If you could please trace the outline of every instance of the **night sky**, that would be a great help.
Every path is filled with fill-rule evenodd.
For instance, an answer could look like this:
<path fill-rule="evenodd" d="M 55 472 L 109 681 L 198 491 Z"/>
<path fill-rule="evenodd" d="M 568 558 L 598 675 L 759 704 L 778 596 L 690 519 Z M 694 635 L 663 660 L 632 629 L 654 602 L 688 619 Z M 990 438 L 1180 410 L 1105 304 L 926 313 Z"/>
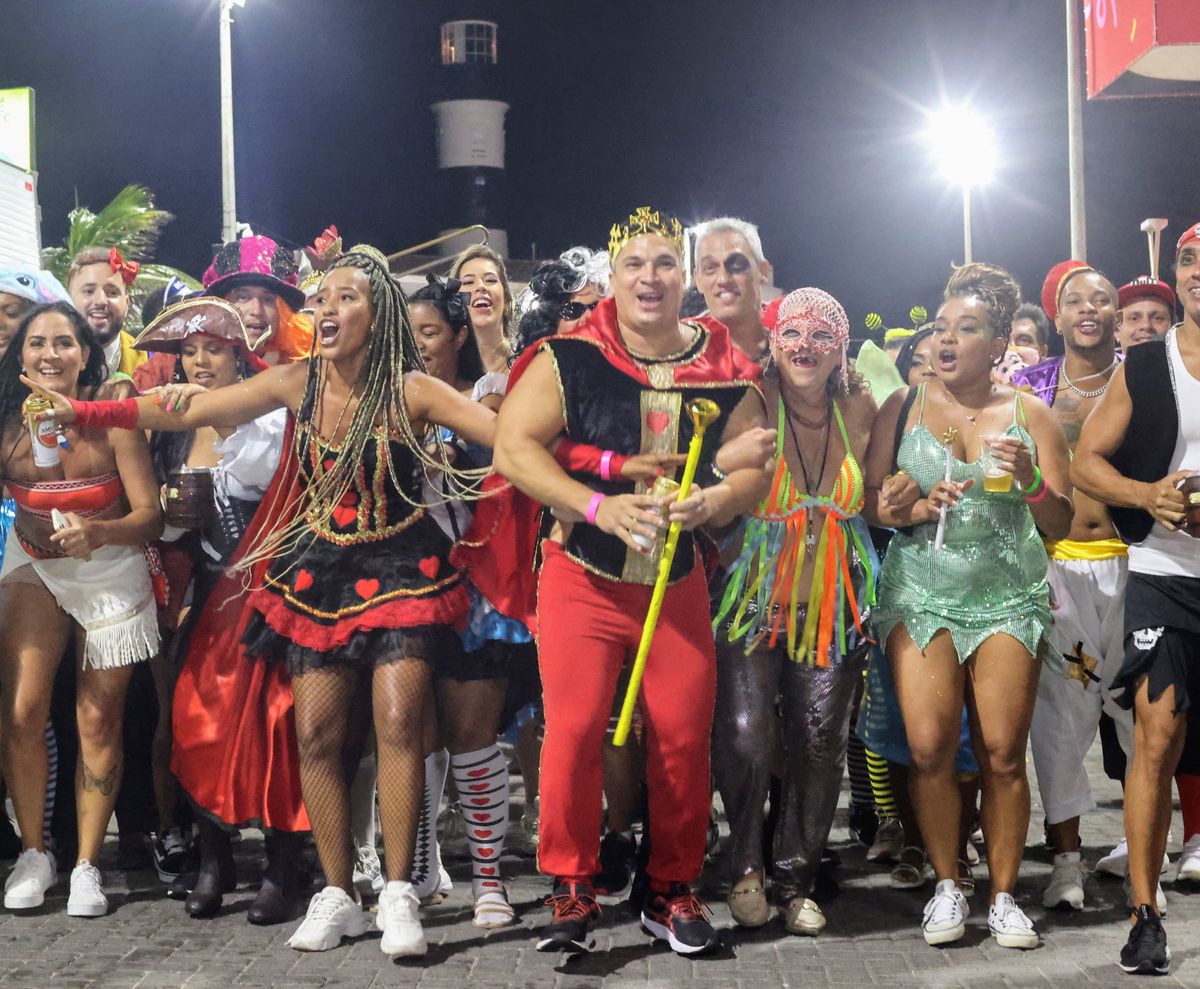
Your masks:
<path fill-rule="evenodd" d="M 514 256 L 549 255 L 577 242 L 604 246 L 609 225 L 643 202 L 678 212 L 687 223 L 725 212 L 758 222 L 779 286 L 820 285 L 842 300 L 858 333 L 866 312 L 879 311 L 888 325 L 905 325 L 912 304 L 934 308 L 952 260 L 962 260 L 961 206 L 921 143 L 922 108 L 966 97 L 992 118 L 1003 154 L 996 181 L 975 195 L 975 257 L 1008 266 L 1035 300 L 1046 269 L 1069 253 L 1064 18 L 1059 0 L 608 0 L 510 0 L 496 4 L 508 113 L 506 223 Z M 390 252 L 433 236 L 452 205 L 435 202 L 434 116 L 439 21 L 464 5 L 442 0 L 252 0 L 235 13 L 234 56 L 239 218 L 294 243 L 307 243 L 331 222 L 352 242 L 368 241 Z M 220 226 L 217 6 L 215 0 L 4 0 L 0 16 L 0 86 L 31 85 L 37 90 L 38 162 L 46 244 L 61 240 L 74 199 L 98 209 L 126 182 L 145 183 L 176 217 L 161 241 L 157 259 L 200 274 Z M 1194 98 L 1085 103 L 1089 259 L 1121 283 L 1148 268 L 1142 218 L 1168 216 L 1167 243 L 1200 216 L 1194 165 L 1200 105 Z"/>

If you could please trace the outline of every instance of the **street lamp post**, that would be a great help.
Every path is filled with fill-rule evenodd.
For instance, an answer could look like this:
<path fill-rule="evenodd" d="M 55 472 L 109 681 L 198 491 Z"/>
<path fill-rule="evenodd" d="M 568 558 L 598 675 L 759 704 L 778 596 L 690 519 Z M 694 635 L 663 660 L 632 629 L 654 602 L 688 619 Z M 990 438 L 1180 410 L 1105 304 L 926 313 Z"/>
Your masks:
<path fill-rule="evenodd" d="M 230 242 L 236 239 L 237 226 L 236 209 L 236 191 L 233 108 L 232 65 L 231 40 L 232 8 L 244 6 L 246 0 L 219 0 L 219 37 L 220 71 L 222 213 L 222 242 Z"/>
<path fill-rule="evenodd" d="M 931 146 L 943 176 L 962 189 L 964 264 L 973 261 L 971 217 L 971 189 L 982 185 L 991 179 L 995 164 L 994 136 L 985 122 L 967 106 L 947 106 L 931 114 L 925 136 Z"/>

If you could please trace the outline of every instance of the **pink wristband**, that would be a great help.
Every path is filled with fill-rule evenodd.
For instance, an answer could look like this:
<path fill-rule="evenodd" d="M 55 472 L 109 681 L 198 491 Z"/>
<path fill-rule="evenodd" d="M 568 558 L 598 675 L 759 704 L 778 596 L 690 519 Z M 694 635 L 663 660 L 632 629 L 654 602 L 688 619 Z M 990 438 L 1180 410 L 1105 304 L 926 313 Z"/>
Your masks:
<path fill-rule="evenodd" d="M 1045 482 L 1044 478 L 1040 478 L 1041 482 L 1036 492 L 1030 495 L 1026 495 L 1025 499 L 1028 504 L 1033 504 L 1042 501 L 1046 496 L 1048 487 Z"/>
<path fill-rule="evenodd" d="M 604 494 L 597 492 L 592 497 L 589 502 L 586 513 L 586 519 L 589 524 L 596 525 L 596 517 L 600 504 L 606 497 Z"/>
<path fill-rule="evenodd" d="M 610 472 L 611 462 L 615 452 L 611 450 L 605 450 L 601 456 L 599 472 L 601 479 L 608 481 L 612 480 Z"/>

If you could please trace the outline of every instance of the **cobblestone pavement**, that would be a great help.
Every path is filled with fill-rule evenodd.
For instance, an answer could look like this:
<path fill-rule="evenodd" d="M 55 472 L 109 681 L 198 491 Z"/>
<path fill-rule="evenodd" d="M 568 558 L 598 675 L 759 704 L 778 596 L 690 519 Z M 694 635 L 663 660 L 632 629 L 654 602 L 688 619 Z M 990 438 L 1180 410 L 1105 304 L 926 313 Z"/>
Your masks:
<path fill-rule="evenodd" d="M 997 948 L 986 933 L 986 886 L 983 869 L 967 936 L 955 946 L 936 950 L 925 945 L 917 927 L 928 890 L 905 892 L 888 889 L 885 871 L 866 865 L 862 849 L 847 844 L 844 811 L 840 813 L 831 842 L 841 856 L 840 893 L 823 904 L 830 925 L 819 939 L 788 937 L 776 921 L 756 933 L 734 930 L 718 886 L 706 885 L 724 947 L 715 957 L 691 961 L 676 956 L 664 945 L 652 945 L 621 906 L 606 908 L 595 953 L 571 960 L 535 952 L 532 934 L 548 916 L 541 902 L 547 890 L 528 859 L 504 858 L 521 926 L 484 934 L 471 927 L 466 863 L 449 863 L 456 887 L 444 904 L 424 911 L 430 951 L 423 963 L 390 963 L 380 954 L 377 934 L 322 954 L 298 954 L 284 945 L 294 925 L 255 929 L 244 921 L 254 888 L 242 884 L 216 920 L 198 921 L 187 918 L 180 903 L 163 898 L 153 873 L 107 873 L 114 910 L 105 919 L 79 920 L 65 916 L 66 874 L 41 912 L 20 916 L 0 913 L 0 987 L 67 987 L 224 989 L 326 987 L 571 987 L 665 989 L 682 985 L 711 989 L 762 989 L 773 986 L 1063 987 L 1112 985 L 1130 981 L 1114 964 L 1128 929 L 1119 881 L 1090 879 L 1086 910 L 1068 915 L 1046 913 L 1040 905 L 1050 859 L 1040 845 L 1040 814 L 1035 791 L 1034 823 L 1017 896 L 1043 935 L 1043 947 L 1027 953 Z M 1174 956 L 1172 975 L 1153 984 L 1200 986 L 1200 896 L 1169 884 L 1167 928 Z M 1085 859 L 1093 862 L 1122 835 L 1118 788 L 1102 778 L 1097 747 L 1089 759 L 1101 807 L 1084 821 Z M 242 877 L 253 878 L 258 843 L 248 834 L 238 847 Z M 1182 831 L 1176 818 L 1171 853 L 1177 853 Z"/>

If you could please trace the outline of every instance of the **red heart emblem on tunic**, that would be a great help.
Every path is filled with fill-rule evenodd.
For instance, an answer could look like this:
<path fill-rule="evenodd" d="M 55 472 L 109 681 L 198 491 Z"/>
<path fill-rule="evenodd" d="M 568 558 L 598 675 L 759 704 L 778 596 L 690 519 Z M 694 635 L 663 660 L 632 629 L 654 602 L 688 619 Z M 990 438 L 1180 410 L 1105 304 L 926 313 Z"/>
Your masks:
<path fill-rule="evenodd" d="M 355 583 L 355 592 L 365 601 L 373 597 L 378 591 L 381 583 L 376 579 L 361 579 Z"/>
<path fill-rule="evenodd" d="M 667 412 L 658 411 L 654 411 L 647 414 L 645 419 L 647 427 L 656 435 L 661 435 L 666 429 L 670 422 L 670 417 Z"/>
<path fill-rule="evenodd" d="M 440 569 L 440 560 L 435 556 L 430 556 L 419 561 L 418 567 L 421 572 L 427 579 L 432 580 L 436 577 Z"/>
<path fill-rule="evenodd" d="M 496 874 L 496 867 L 492 866 L 482 866 L 477 869 L 483 875 L 491 876 Z"/>
<path fill-rule="evenodd" d="M 356 508 L 340 505 L 333 509 L 332 516 L 338 527 L 345 528 L 353 524 L 357 517 L 357 512 Z"/>
<path fill-rule="evenodd" d="M 300 569 L 297 573 L 294 583 L 294 590 L 298 593 L 302 592 L 310 588 L 314 584 L 314 579 L 311 573 L 304 569 Z"/>
<path fill-rule="evenodd" d="M 490 838 L 494 832 L 489 829 L 477 829 L 472 832 L 474 837 L 483 840 Z"/>
<path fill-rule="evenodd" d="M 495 854 L 495 849 L 491 847 L 485 847 L 478 849 L 478 854 L 483 857 L 488 858 Z"/>

